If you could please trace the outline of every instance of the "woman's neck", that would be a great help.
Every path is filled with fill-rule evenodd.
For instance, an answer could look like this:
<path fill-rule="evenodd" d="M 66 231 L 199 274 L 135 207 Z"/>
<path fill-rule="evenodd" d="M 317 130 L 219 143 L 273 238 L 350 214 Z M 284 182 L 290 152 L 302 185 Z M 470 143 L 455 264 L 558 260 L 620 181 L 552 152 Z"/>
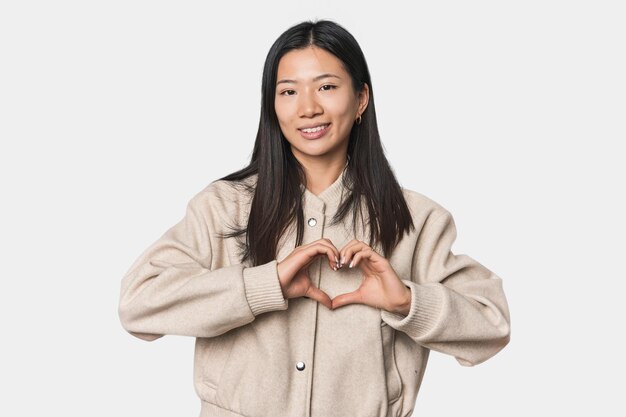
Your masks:
<path fill-rule="evenodd" d="M 308 164 L 303 163 L 307 181 L 307 189 L 315 195 L 319 194 L 335 182 L 347 165 L 347 159 L 337 161 L 326 164 Z"/>

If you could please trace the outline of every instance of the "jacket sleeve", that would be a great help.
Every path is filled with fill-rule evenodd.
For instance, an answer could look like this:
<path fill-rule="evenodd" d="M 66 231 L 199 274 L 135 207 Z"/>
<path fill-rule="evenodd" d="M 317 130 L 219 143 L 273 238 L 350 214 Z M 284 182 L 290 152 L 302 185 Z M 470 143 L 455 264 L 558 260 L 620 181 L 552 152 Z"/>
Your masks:
<path fill-rule="evenodd" d="M 413 294 L 408 315 L 398 314 L 381 309 L 381 318 L 392 327 L 405 333 L 414 341 L 427 348 L 454 356 L 462 366 L 474 366 L 487 360 L 505 347 L 510 340 L 510 316 L 501 278 L 481 264 L 465 254 L 454 254 L 450 249 L 457 236 L 455 223 L 451 214 L 445 210 L 433 220 L 427 219 L 418 239 L 411 268 L 411 279 L 401 279 Z"/>
<path fill-rule="evenodd" d="M 208 197 L 200 193 L 188 202 L 185 216 L 144 251 L 125 274 L 122 279 L 118 312 L 123 328 L 140 339 L 151 341 L 168 334 L 198 337 L 213 337 L 253 321 L 257 315 L 274 310 L 287 310 L 288 300 L 284 299 L 278 278 L 276 259 L 255 267 L 246 267 L 242 263 L 211 269 L 214 251 L 222 241 L 212 242 L 210 235 L 213 228 L 207 221 L 203 213 L 210 205 L 206 203 Z"/>

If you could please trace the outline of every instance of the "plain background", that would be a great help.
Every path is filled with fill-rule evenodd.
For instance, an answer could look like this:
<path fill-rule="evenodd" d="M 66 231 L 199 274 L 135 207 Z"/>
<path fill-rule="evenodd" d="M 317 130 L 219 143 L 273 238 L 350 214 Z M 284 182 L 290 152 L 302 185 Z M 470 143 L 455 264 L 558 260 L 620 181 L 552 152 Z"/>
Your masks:
<path fill-rule="evenodd" d="M 219 5 L 209 2 L 120 1 L 3 1 L 0 6 L 0 128 L 2 295 L 0 306 L 3 340 L 0 366 L 4 386 L 0 415 L 131 416 L 196 416 L 200 407 L 192 383 L 193 338 L 168 336 L 150 344 L 125 333 L 118 320 L 117 307 L 121 277 L 143 250 L 183 216 L 187 201 L 206 184 L 244 166 L 249 161 L 258 125 L 262 66 L 272 42 L 287 28 L 303 20 L 328 18 L 342 25 L 356 37 L 368 59 L 381 136 L 389 160 L 402 186 L 427 194 L 453 212 L 459 232 L 453 251 L 471 255 L 503 278 L 512 317 L 511 344 L 487 362 L 471 368 L 462 367 L 451 357 L 433 351 L 413 416 L 624 415 L 624 296 L 625 176 L 623 143 L 626 138 L 626 28 L 623 1 L 444 1 L 393 3 L 268 1 Z"/>

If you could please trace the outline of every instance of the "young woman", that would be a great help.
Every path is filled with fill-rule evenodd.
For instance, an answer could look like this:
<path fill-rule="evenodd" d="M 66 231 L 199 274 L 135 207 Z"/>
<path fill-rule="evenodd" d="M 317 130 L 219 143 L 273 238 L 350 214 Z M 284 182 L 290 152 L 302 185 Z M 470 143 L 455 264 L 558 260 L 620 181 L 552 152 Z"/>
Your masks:
<path fill-rule="evenodd" d="M 372 417 L 411 416 L 431 349 L 453 356 L 463 366 L 477 365 L 499 352 L 510 340 L 510 316 L 500 277 L 469 256 L 452 254 L 451 247 L 457 235 L 454 220 L 444 207 L 420 193 L 399 187 L 383 151 L 377 127 L 372 84 L 366 61 L 354 37 L 333 21 L 303 22 L 285 31 L 270 48 L 263 71 L 261 119 L 250 164 L 241 170 L 208 184 L 189 201 L 185 217 L 142 253 L 126 273 L 121 286 L 119 313 L 122 325 L 132 335 L 148 341 L 167 335 L 195 336 L 194 384 L 201 401 L 201 416 L 292 417 Z"/>

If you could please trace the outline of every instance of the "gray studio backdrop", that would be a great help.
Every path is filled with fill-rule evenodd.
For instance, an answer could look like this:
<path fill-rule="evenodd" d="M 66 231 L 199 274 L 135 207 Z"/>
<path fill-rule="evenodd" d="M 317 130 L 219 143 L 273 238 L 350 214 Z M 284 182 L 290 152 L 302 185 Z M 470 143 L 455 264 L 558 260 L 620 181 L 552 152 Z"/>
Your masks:
<path fill-rule="evenodd" d="M 413 416 L 622 415 L 623 333 L 625 202 L 624 196 L 625 82 L 623 2 L 575 1 L 302 2 L 287 1 L 214 3 L 131 1 L 7 1 L 0 4 L 0 178 L 3 195 L 0 211 L 3 288 L 0 309 L 3 331 L 1 364 L 5 388 L 0 410 L 2 416 L 196 416 L 200 407 L 192 383 L 193 338 L 167 336 L 150 344 L 126 334 L 117 318 L 120 277 L 141 252 L 183 216 L 188 199 L 211 181 L 242 167 L 250 157 L 258 123 L 262 64 L 270 45 L 281 32 L 303 19 L 331 18 L 355 34 L 369 62 L 383 144 L 401 185 L 428 195 L 452 211 L 458 230 L 455 253 L 467 253 L 502 276 L 511 311 L 512 338 L 509 346 L 488 361 L 473 368 L 461 367 L 453 358 L 433 351 Z"/>

